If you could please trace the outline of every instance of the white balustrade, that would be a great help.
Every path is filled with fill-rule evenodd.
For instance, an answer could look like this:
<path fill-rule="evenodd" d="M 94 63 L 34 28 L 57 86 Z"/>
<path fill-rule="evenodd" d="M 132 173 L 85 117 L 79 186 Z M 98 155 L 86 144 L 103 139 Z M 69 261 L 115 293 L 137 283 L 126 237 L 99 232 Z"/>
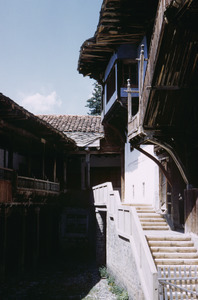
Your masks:
<path fill-rule="evenodd" d="M 121 236 L 128 239 L 130 242 L 133 254 L 135 258 L 137 268 L 145 297 L 145 299 L 150 300 L 158 300 L 158 274 L 147 242 L 140 223 L 135 207 L 123 205 L 120 199 L 119 192 L 113 190 L 112 186 L 113 185 L 109 182 L 93 187 L 94 198 L 94 202 L 95 206 L 100 206 L 102 205 L 107 207 L 107 213 L 109 217 L 113 217 L 116 227 L 117 233 Z"/>

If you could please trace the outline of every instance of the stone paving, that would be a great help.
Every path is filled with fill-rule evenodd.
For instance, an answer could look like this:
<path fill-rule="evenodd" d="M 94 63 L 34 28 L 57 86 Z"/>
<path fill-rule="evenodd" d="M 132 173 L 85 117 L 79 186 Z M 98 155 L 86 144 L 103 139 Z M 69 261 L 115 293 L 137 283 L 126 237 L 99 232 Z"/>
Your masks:
<path fill-rule="evenodd" d="M 76 261 L 75 263 L 63 261 L 60 261 L 49 264 L 33 274 L 26 275 L 26 277 L 17 282 L 1 283 L 0 292 L 0 300 L 71 300 L 75 300 L 82 299 L 86 300 L 101 299 L 111 300 L 118 299 L 115 295 L 111 293 L 106 279 L 101 279 L 99 275 L 98 268 L 94 262 Z"/>

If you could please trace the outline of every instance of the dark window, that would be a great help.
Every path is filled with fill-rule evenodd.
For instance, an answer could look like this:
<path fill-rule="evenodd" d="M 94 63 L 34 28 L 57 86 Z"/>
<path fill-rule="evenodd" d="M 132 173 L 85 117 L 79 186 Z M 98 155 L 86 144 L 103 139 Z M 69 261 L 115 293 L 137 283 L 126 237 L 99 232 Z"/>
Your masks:
<path fill-rule="evenodd" d="M 136 88 L 138 87 L 138 72 L 137 63 L 123 63 L 122 68 L 122 87 L 127 87 L 127 79 L 130 79 L 131 87 Z"/>
<path fill-rule="evenodd" d="M 139 109 L 139 97 L 132 97 L 132 110 L 131 115 L 134 116 L 136 115 Z"/>
<path fill-rule="evenodd" d="M 67 187 L 70 189 L 81 189 L 81 158 L 79 157 L 73 156 L 75 157 L 70 157 L 67 163 Z"/>
<path fill-rule="evenodd" d="M 121 187 L 121 171 L 120 167 L 93 167 L 90 169 L 91 185 L 92 186 L 94 186 L 108 181 L 112 182 L 114 188 L 118 188 Z"/>
<path fill-rule="evenodd" d="M 107 88 L 107 102 L 109 101 L 113 94 L 115 90 L 115 66 L 110 73 L 108 77 L 106 82 Z"/>

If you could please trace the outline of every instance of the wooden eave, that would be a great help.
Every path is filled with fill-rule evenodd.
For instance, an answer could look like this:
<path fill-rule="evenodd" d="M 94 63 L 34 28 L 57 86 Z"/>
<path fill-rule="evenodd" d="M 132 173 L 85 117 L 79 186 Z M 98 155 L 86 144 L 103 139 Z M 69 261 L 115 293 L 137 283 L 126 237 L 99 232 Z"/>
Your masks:
<path fill-rule="evenodd" d="M 94 37 L 85 41 L 81 47 L 78 65 L 78 71 L 85 76 L 89 76 L 101 82 L 107 65 L 110 58 L 119 45 L 124 44 L 139 44 L 153 22 L 155 15 L 158 0 L 104 0 L 101 8 L 99 22 Z"/>
<path fill-rule="evenodd" d="M 12 100 L 0 93 L 0 127 L 4 131 L 12 132 L 25 137 L 29 137 L 37 139 L 43 139 L 52 144 L 56 144 L 58 146 L 64 146 L 65 150 L 75 149 L 76 145 L 74 141 L 61 132 L 51 126 L 51 125 L 37 117 L 33 114 L 29 112 L 22 107 L 17 104 Z"/>
<path fill-rule="evenodd" d="M 150 93 L 146 108 L 144 119 L 144 128 L 148 130 L 154 130 L 157 135 L 159 131 L 178 135 L 182 133 L 184 138 L 185 133 L 198 134 L 198 114 L 197 116 L 198 108 L 197 100 L 198 92 L 198 1 L 184 1 L 184 4 L 176 8 L 172 6 L 168 7 L 166 15 L 168 20 L 164 26 L 161 38 L 161 41 L 156 62 L 152 85 L 153 86 L 144 88 L 150 88 Z"/>

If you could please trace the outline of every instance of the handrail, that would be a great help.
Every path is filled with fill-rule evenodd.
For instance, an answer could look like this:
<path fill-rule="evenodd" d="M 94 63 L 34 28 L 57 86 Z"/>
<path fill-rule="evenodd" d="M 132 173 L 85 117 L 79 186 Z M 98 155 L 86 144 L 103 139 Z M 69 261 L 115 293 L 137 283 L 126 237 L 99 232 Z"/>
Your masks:
<path fill-rule="evenodd" d="M 123 206 L 120 200 L 120 196 L 118 192 L 113 190 L 112 186 L 113 185 L 109 182 L 93 187 L 94 198 L 95 202 L 94 201 L 95 206 L 102 205 L 106 205 L 107 209 L 107 213 L 114 219 L 116 227 L 117 233 L 121 236 L 127 238 L 130 242 L 135 259 L 137 268 L 142 285 L 142 287 L 146 300 L 158 300 L 158 274 L 147 242 L 144 234 L 138 217 L 135 208 L 127 205 Z M 104 192 L 101 191 L 104 189 Z"/>
<path fill-rule="evenodd" d="M 172 300 L 174 294 L 175 298 L 175 299 L 179 298 L 182 292 L 182 299 L 189 299 L 189 297 L 195 300 L 194 296 L 198 296 L 198 270 L 197 266 L 192 266 L 189 268 L 186 266 L 182 267 L 180 266 L 176 267 L 172 270 L 173 272 L 173 276 L 171 276 L 171 271 L 170 266 L 162 267 L 164 268 L 158 267 L 159 283 L 159 298 L 160 300 L 167 299 L 168 295 Z M 182 268 L 183 270 L 183 275 L 182 272 Z"/>

